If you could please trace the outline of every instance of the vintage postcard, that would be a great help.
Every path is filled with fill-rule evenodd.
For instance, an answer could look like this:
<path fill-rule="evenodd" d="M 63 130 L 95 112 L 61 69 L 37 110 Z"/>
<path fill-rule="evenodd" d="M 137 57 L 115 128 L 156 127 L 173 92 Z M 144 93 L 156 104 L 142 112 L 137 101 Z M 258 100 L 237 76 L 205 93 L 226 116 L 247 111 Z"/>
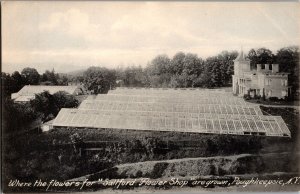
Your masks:
<path fill-rule="evenodd" d="M 227 192 L 300 192 L 299 81 L 300 9 L 299 2 L 267 2 L 133 1 L 1 1 L 2 60 L 1 65 L 1 187 L 3 193 L 46 192 L 152 193 Z"/>

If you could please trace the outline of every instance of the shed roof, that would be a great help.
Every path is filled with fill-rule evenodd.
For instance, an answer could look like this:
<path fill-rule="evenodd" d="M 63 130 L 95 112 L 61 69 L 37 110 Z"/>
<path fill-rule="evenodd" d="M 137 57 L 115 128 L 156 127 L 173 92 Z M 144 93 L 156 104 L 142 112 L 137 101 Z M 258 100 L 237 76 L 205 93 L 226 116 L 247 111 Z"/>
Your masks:
<path fill-rule="evenodd" d="M 22 95 L 18 97 L 14 100 L 17 102 L 27 102 L 35 98 L 35 96 L 33 95 L 25 95 L 27 96 L 23 95 L 25 96 Z"/>
<path fill-rule="evenodd" d="M 18 93 L 19 95 L 24 96 L 33 96 L 36 94 L 41 93 L 45 91 L 47 91 L 51 94 L 53 94 L 59 91 L 63 91 L 69 93 L 69 94 L 73 94 L 78 87 L 79 86 L 55 86 L 37 85 L 25 85 Z"/>

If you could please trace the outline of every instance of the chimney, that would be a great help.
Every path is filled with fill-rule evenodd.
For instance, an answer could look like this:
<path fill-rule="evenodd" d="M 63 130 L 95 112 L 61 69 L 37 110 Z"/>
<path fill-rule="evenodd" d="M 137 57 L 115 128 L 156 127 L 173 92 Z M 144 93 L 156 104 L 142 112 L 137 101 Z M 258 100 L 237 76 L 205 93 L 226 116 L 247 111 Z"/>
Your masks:
<path fill-rule="evenodd" d="M 261 70 L 261 64 L 257 64 L 257 72 L 260 72 Z"/>
<path fill-rule="evenodd" d="M 279 64 L 272 64 L 272 73 L 278 73 L 279 71 Z"/>

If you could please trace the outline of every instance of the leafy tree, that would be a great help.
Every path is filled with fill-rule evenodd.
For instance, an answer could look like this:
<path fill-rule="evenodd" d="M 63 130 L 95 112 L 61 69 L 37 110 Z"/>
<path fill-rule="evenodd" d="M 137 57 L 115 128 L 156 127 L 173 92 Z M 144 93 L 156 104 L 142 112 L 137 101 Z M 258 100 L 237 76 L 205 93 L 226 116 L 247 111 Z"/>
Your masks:
<path fill-rule="evenodd" d="M 51 72 L 48 70 L 45 71 L 41 77 L 41 81 L 45 82 L 49 82 L 53 84 L 50 85 L 58 85 L 58 83 L 57 79 L 59 76 L 55 74 L 54 68 Z"/>
<path fill-rule="evenodd" d="M 153 59 L 150 64 L 146 67 L 146 71 L 145 71 L 147 75 L 146 77 L 148 78 L 151 87 L 167 87 L 169 83 L 171 78 L 170 71 L 170 60 L 168 56 L 166 55 L 159 55 Z"/>
<path fill-rule="evenodd" d="M 60 85 L 68 85 L 69 80 L 67 75 L 58 75 L 57 73 L 57 84 Z"/>
<path fill-rule="evenodd" d="M 184 68 L 181 75 L 182 75 L 182 79 L 184 79 L 184 83 L 185 82 L 183 86 L 186 87 L 193 87 L 196 85 L 195 80 L 203 73 L 204 67 L 204 61 L 195 54 L 187 53 L 189 54 L 186 54 L 183 62 L 184 66 Z"/>
<path fill-rule="evenodd" d="M 184 62 L 185 54 L 182 52 L 177 52 L 179 53 L 175 54 L 171 61 L 171 65 L 170 70 L 172 74 L 181 74 L 184 68 Z"/>
<path fill-rule="evenodd" d="M 299 68 L 299 47 L 295 46 L 290 46 L 292 47 L 287 47 L 280 49 L 277 53 L 277 57 L 276 64 L 277 62 L 280 66 L 280 71 L 287 72 L 293 72 L 298 65 Z"/>
<path fill-rule="evenodd" d="M 59 111 L 55 105 L 53 96 L 47 91 L 45 91 L 43 92 L 35 95 L 35 99 L 31 100 L 30 103 L 30 104 L 36 112 L 38 112 L 42 113 L 41 118 L 43 120 L 49 120 L 48 116 L 52 115 L 51 117 L 54 115 L 51 113 L 57 112 Z"/>
<path fill-rule="evenodd" d="M 299 47 L 295 46 L 290 46 L 292 47 L 287 47 L 280 49 L 277 53 L 277 59 L 276 61 L 279 65 L 280 71 L 290 73 L 289 78 L 289 83 L 292 87 L 292 91 L 295 92 L 295 90 L 299 89 Z"/>
<path fill-rule="evenodd" d="M 43 121 L 51 120 L 53 118 L 57 115 L 61 108 L 73 108 L 77 107 L 79 103 L 75 98 L 74 96 L 62 91 L 57 92 L 52 95 L 47 91 L 35 95 L 35 99 L 31 100 L 30 104 L 35 111 L 40 113 L 41 117 Z"/>
<path fill-rule="evenodd" d="M 146 75 L 143 70 L 141 66 L 137 67 L 133 66 L 129 67 L 127 67 L 119 76 L 122 76 L 122 80 L 123 80 L 125 85 L 131 87 L 144 87 L 148 85 L 147 82 L 148 82 L 147 79 Z M 118 73 L 120 74 L 120 72 Z"/>
<path fill-rule="evenodd" d="M 252 48 L 249 52 L 247 57 L 250 61 L 251 70 L 252 69 L 256 69 L 256 65 L 259 64 L 258 61 L 258 57 L 256 51 L 253 49 Z"/>
<path fill-rule="evenodd" d="M 159 75 L 153 75 L 149 74 L 151 75 L 148 74 L 149 78 L 150 87 L 154 88 L 156 87 L 160 87 L 162 86 L 161 82 L 162 84 L 161 78 L 163 78 Z"/>
<path fill-rule="evenodd" d="M 55 105 L 58 109 L 65 108 L 76 108 L 79 104 L 78 100 L 72 95 L 69 94 L 63 91 L 60 91 L 53 94 L 53 96 Z"/>
<path fill-rule="evenodd" d="M 90 67 L 84 73 L 84 77 L 83 75 L 84 80 L 83 81 L 86 88 L 96 94 L 102 93 L 106 93 L 110 90 L 109 89 L 114 87 L 116 83 L 116 71 L 107 69 L 108 68 L 96 67 Z"/>
<path fill-rule="evenodd" d="M 170 60 L 168 56 L 166 55 L 159 55 L 153 59 L 150 65 L 151 69 L 151 74 L 154 75 L 159 75 L 167 73 L 169 73 L 170 67 Z"/>
<path fill-rule="evenodd" d="M 16 103 L 9 99 L 4 99 L 4 102 L 2 106 L 3 116 L 2 120 L 3 128 L 8 133 L 20 130 L 24 128 L 28 124 L 29 124 L 39 116 L 40 115 L 36 112 L 34 110 L 28 103 L 24 104 Z"/>
<path fill-rule="evenodd" d="M 195 84 L 195 87 L 209 88 L 213 86 L 212 85 L 210 74 L 208 71 L 208 68 L 205 68 L 202 74 L 194 80 Z"/>
<path fill-rule="evenodd" d="M 12 87 L 13 85 L 13 81 L 10 75 L 10 74 L 2 72 L 1 75 L 1 88 L 2 98 L 10 97 L 10 96 L 13 91 Z"/>
<path fill-rule="evenodd" d="M 205 62 L 205 67 L 203 73 L 203 75 L 199 76 L 196 80 L 198 86 L 201 82 L 202 87 L 220 87 L 228 85 L 231 83 L 231 78 L 234 71 L 233 64 L 233 60 L 238 56 L 237 52 L 232 52 L 224 51 L 219 54 L 219 55 L 207 58 Z"/>
<path fill-rule="evenodd" d="M 26 84 L 25 81 L 18 71 L 16 71 L 11 75 L 7 73 L 2 72 L 1 77 L 1 86 L 2 90 L 3 98 L 9 97 L 10 99 L 11 94 L 17 92 Z"/>
<path fill-rule="evenodd" d="M 232 78 L 233 73 L 234 75 L 234 64 L 233 60 L 238 56 L 238 53 L 236 51 L 230 52 L 226 51 L 222 51 L 218 56 L 218 60 L 220 64 L 220 68 L 222 76 L 221 81 L 222 79 L 223 85 L 231 84 Z"/>
<path fill-rule="evenodd" d="M 170 82 L 169 86 L 173 88 L 181 88 L 185 86 L 186 84 L 186 80 L 184 76 L 182 75 L 181 75 L 176 74 L 172 76 Z"/>
<path fill-rule="evenodd" d="M 39 83 L 40 76 L 36 69 L 28 67 L 27 67 L 23 69 L 21 73 L 22 77 L 25 79 L 26 83 L 26 84 L 33 85 L 38 85 Z"/>
<path fill-rule="evenodd" d="M 275 60 L 275 55 L 273 55 L 272 51 L 268 49 L 264 48 L 260 48 L 256 51 L 257 57 L 257 63 L 260 64 L 272 64 Z"/>
<path fill-rule="evenodd" d="M 221 75 L 219 60 L 218 62 L 217 58 L 213 57 L 207 60 L 207 64 L 206 64 L 208 67 L 209 71 L 208 71 L 211 75 L 211 86 L 214 87 L 218 87 L 222 86 L 222 73 Z"/>
<path fill-rule="evenodd" d="M 14 86 L 13 92 L 16 92 L 20 90 L 25 84 L 25 82 L 21 75 L 18 71 L 15 71 L 11 76 L 12 80 L 13 79 L 14 84 L 13 88 Z"/>

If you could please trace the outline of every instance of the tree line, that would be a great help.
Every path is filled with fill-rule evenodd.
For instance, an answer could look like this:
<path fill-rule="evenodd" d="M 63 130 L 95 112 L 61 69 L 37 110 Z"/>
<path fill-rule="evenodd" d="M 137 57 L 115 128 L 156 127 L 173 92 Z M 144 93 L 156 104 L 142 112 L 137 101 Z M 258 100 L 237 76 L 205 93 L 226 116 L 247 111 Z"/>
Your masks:
<path fill-rule="evenodd" d="M 171 58 L 166 55 L 160 55 L 156 57 L 144 68 L 140 66 L 133 66 L 125 68 L 117 68 L 116 70 L 118 83 L 119 86 L 132 87 L 169 87 L 174 88 L 199 87 L 208 88 L 230 86 L 232 81 L 232 76 L 234 72 L 234 59 L 238 56 L 238 52 L 234 51 L 224 51 L 215 56 L 209 57 L 205 60 L 199 57 L 195 54 L 179 52 Z M 295 46 L 290 46 L 278 50 L 276 54 L 267 48 L 251 49 L 246 56 L 251 62 L 251 69 L 256 70 L 256 64 L 270 64 L 275 63 L 279 64 L 280 71 L 290 73 L 289 79 L 290 81 L 290 85 L 296 90 L 299 86 L 299 48 Z"/>
<path fill-rule="evenodd" d="M 203 59 L 195 54 L 179 52 L 172 57 L 165 55 L 158 55 L 148 63 L 145 67 L 139 66 L 131 66 L 124 68 L 120 68 L 110 69 L 102 67 L 90 67 L 86 70 L 74 75 L 70 74 L 58 74 L 53 71 L 46 71 L 41 75 L 33 68 L 24 68 L 21 73 L 17 71 L 12 74 L 2 73 L 2 92 L 7 95 L 17 91 L 27 84 L 34 85 L 66 85 L 69 83 L 83 84 L 88 90 L 95 94 L 102 93 L 106 93 L 115 86 L 134 87 L 154 87 L 177 88 L 196 88 L 194 87 L 209 88 L 231 86 L 232 78 L 234 71 L 234 59 L 238 56 L 238 52 L 234 51 L 222 51 L 221 54 Z M 275 54 L 267 48 L 251 49 L 246 56 L 251 62 L 251 69 L 256 70 L 256 64 L 270 64 L 275 63 L 279 64 L 280 71 L 290 73 L 289 78 L 290 84 L 294 91 L 299 88 L 299 47 L 295 46 L 280 48 Z"/>
<path fill-rule="evenodd" d="M 66 75 L 55 73 L 54 68 L 52 71 L 46 70 L 43 74 L 39 74 L 37 70 L 35 68 L 25 67 L 21 72 L 17 71 L 16 71 L 11 74 L 2 72 L 1 75 L 1 89 L 3 96 L 1 97 L 6 97 L 11 95 L 11 93 L 14 93 L 19 91 L 23 86 L 28 85 L 67 85 L 68 83 L 68 79 L 67 75 Z"/>
<path fill-rule="evenodd" d="M 234 51 L 232 52 L 224 51 L 217 56 L 208 58 L 206 61 L 195 54 L 179 52 L 170 58 L 166 55 L 159 55 L 152 60 L 145 68 L 132 66 L 124 69 L 117 69 L 117 79 L 120 80 L 119 86 L 134 87 L 165 87 L 176 88 L 199 87 L 217 87 L 226 86 L 230 84 L 231 75 L 233 71 L 233 61 L 237 56 L 238 53 Z"/>

